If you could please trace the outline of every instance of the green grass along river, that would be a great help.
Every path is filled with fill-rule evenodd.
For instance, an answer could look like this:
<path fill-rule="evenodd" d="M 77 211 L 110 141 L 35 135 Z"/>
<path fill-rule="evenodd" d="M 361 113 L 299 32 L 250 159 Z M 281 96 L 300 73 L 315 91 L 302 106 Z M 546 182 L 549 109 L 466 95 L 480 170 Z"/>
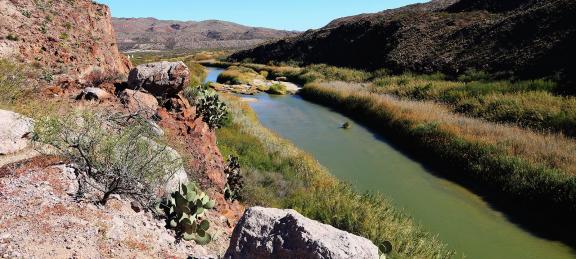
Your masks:
<path fill-rule="evenodd" d="M 298 96 L 273 96 L 262 94 L 255 96 L 259 102 L 250 103 L 263 125 L 273 130 L 299 147 L 313 155 L 337 177 L 352 184 L 356 188 L 361 191 L 381 192 L 391 199 L 397 207 L 402 208 L 426 229 L 436 234 L 453 249 L 468 258 L 500 258 L 504 259 L 517 258 L 576 258 L 574 251 L 563 243 L 546 240 L 536 236 L 507 220 L 505 216 L 493 209 L 480 197 L 458 185 L 435 175 L 420 163 L 402 153 L 387 141 L 385 137 L 374 133 L 345 116 L 319 105 L 304 100 Z M 221 70 L 211 68 L 206 81 L 215 81 Z M 352 126 L 347 130 L 339 129 L 340 125 L 348 120 Z"/>

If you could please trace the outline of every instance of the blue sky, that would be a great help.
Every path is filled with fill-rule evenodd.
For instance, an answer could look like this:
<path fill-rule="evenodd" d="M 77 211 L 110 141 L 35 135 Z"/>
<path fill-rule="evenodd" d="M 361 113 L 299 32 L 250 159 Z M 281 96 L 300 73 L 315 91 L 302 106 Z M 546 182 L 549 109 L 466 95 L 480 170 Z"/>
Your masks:
<path fill-rule="evenodd" d="M 279 29 L 298 30 L 302 31 L 322 27 L 335 18 L 363 13 L 374 12 L 420 2 L 426 2 L 426 0 L 287 0 L 281 1 L 265 0 L 143 0 L 95 0 L 110 6 L 114 17 L 154 17 L 159 19 L 182 20 L 192 20 L 196 21 L 214 19 L 229 21 L 251 26 L 267 27 Z"/>

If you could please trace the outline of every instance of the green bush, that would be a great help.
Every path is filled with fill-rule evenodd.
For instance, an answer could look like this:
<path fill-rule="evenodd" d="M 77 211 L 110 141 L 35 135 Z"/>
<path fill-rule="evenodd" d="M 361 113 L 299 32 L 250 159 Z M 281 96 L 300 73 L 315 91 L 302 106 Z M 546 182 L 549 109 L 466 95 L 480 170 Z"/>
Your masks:
<path fill-rule="evenodd" d="M 484 81 L 491 80 L 492 78 L 488 73 L 474 69 L 469 69 L 459 76 L 458 75 L 458 80 L 461 81 L 465 82 L 480 81 Z"/>
<path fill-rule="evenodd" d="M 147 122 L 143 119 L 136 117 L 126 124 L 126 118 L 119 115 L 108 115 L 85 112 L 79 112 L 63 117 L 45 117 L 36 122 L 34 132 L 34 139 L 38 142 L 51 145 L 58 153 L 76 167 L 82 174 L 79 179 L 80 187 L 79 196 L 88 188 L 93 188 L 102 193 L 100 203 L 105 204 L 112 194 L 127 195 L 133 198 L 145 206 L 151 206 L 153 201 L 156 200 L 155 192 L 164 186 L 180 166 L 181 162 L 167 146 L 158 143 L 154 133 Z"/>
<path fill-rule="evenodd" d="M 278 95 L 283 95 L 287 94 L 287 90 L 285 85 L 277 83 L 278 84 L 275 84 L 271 85 L 267 91 L 269 94 Z"/>
<path fill-rule="evenodd" d="M 16 35 L 10 34 L 9 33 L 6 37 L 7 40 L 14 41 L 18 41 L 19 39 L 20 38 Z"/>

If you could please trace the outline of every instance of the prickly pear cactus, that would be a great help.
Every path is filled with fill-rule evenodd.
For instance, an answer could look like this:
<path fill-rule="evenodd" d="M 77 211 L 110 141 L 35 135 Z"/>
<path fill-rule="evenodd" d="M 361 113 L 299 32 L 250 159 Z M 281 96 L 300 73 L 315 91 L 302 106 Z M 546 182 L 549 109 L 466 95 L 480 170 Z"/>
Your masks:
<path fill-rule="evenodd" d="M 230 201 L 237 200 L 241 199 L 241 194 L 243 187 L 244 183 L 243 181 L 243 177 L 240 173 L 240 165 L 237 157 L 233 156 L 229 156 L 228 160 L 228 164 L 224 171 L 227 178 L 227 182 L 224 191 L 225 199 Z"/>
<path fill-rule="evenodd" d="M 179 190 L 171 194 L 170 197 L 164 199 L 158 204 L 157 209 L 159 213 L 164 215 L 166 219 L 167 228 L 174 229 L 181 238 L 188 241 L 192 240 L 201 245 L 207 244 L 213 239 L 207 231 L 210 225 L 208 221 L 203 218 L 205 211 L 214 208 L 216 204 L 214 200 L 212 200 L 203 192 L 201 192 L 194 182 L 186 184 L 182 184 Z"/>

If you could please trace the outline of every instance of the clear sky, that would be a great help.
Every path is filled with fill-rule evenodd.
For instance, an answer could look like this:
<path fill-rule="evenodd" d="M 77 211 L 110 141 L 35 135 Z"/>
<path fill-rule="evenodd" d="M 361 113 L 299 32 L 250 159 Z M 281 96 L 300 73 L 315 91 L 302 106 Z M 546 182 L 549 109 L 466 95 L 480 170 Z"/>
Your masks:
<path fill-rule="evenodd" d="M 266 27 L 279 29 L 296 30 L 302 31 L 321 27 L 336 18 L 363 13 L 377 12 L 387 9 L 399 7 L 414 3 L 424 2 L 428 0 L 285 0 L 281 1 L 269 0 L 97 0 L 95 1 L 106 4 L 111 8 L 113 17 L 154 17 L 159 19 L 180 20 L 186 21 L 190 20 L 197 21 L 213 19 L 229 21 L 251 26 Z"/>

